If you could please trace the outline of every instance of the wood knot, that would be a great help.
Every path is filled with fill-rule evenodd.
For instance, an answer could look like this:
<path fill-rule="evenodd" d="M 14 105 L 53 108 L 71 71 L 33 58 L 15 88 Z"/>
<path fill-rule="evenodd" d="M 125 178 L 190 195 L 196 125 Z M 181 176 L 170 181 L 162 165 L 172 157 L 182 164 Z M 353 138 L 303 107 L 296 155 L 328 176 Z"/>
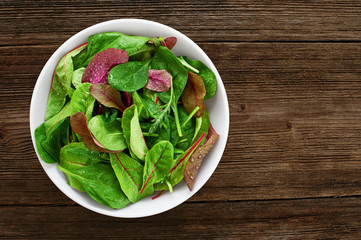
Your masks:
<path fill-rule="evenodd" d="M 293 127 L 292 123 L 290 121 L 286 121 L 286 125 L 288 129 L 292 129 Z"/>
<path fill-rule="evenodd" d="M 240 104 L 241 111 L 244 111 L 246 107 L 246 105 L 244 104 Z"/>

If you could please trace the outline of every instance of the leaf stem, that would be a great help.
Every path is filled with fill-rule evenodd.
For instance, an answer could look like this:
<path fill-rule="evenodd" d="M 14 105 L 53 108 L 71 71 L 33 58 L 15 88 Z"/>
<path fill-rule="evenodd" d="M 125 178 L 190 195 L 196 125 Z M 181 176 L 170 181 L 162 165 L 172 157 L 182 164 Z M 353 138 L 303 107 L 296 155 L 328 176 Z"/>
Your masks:
<path fill-rule="evenodd" d="M 189 115 L 186 120 L 182 123 L 181 127 L 183 128 L 194 115 L 199 109 L 199 106 L 195 107 L 194 109 Z"/>
<path fill-rule="evenodd" d="M 199 70 L 193 67 L 187 62 L 186 62 L 182 56 L 177 59 L 182 63 L 183 66 L 189 69 L 198 74 L 199 72 Z"/>

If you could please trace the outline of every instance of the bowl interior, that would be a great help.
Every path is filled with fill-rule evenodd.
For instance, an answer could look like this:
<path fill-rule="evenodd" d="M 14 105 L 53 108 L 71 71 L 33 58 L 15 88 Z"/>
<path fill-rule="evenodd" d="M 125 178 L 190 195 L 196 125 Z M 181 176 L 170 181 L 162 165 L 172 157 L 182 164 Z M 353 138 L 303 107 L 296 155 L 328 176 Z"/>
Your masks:
<path fill-rule="evenodd" d="M 145 198 L 134 204 L 130 204 L 123 209 L 115 210 L 102 205 L 93 200 L 85 193 L 80 192 L 74 189 L 67 184 L 67 180 L 64 174 L 56 168 L 56 164 L 48 164 L 42 161 L 37 152 L 40 163 L 49 177 L 59 189 L 71 199 L 84 207 L 96 212 L 110 216 L 131 218 L 136 217 L 144 217 L 160 213 L 168 210 L 180 204 L 185 201 L 198 191 L 206 182 L 210 177 L 216 168 L 221 158 L 227 141 L 229 126 L 229 112 L 227 96 L 221 79 L 214 65 L 204 52 L 191 40 L 183 34 L 165 25 L 151 21 L 135 19 L 121 19 L 104 22 L 90 27 L 78 33 L 62 44 L 50 58 L 44 67 L 39 76 L 33 92 L 30 110 L 30 127 L 33 144 L 35 149 L 34 131 L 44 120 L 48 96 L 51 84 L 53 72 L 60 59 L 70 50 L 86 42 L 89 36 L 98 33 L 116 31 L 132 35 L 139 35 L 151 37 L 163 36 L 161 37 L 175 36 L 178 40 L 176 45 L 172 50 L 176 56 L 184 55 L 196 60 L 200 60 L 206 64 L 215 74 L 217 78 L 217 94 L 211 99 L 206 101 L 206 106 L 210 115 L 211 122 L 214 128 L 220 135 L 219 139 L 205 158 L 197 176 L 193 192 L 189 190 L 183 181 L 175 186 L 173 194 L 168 192 L 153 201 L 152 196 Z"/>

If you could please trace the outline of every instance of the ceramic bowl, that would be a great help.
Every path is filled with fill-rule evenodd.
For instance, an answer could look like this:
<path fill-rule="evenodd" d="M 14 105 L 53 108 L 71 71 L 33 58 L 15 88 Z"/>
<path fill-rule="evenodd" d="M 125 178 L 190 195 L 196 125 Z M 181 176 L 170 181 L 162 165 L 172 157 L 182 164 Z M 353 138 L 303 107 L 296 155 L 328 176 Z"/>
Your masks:
<path fill-rule="evenodd" d="M 176 45 L 172 50 L 176 56 L 184 55 L 196 60 L 200 60 L 204 63 L 215 73 L 217 80 L 217 94 L 211 99 L 206 101 L 206 106 L 210 115 L 211 122 L 214 128 L 220 135 L 219 139 L 211 150 L 206 156 L 198 173 L 193 191 L 190 191 L 183 181 L 174 187 L 173 193 L 168 192 L 153 200 L 152 198 L 156 193 L 124 208 L 117 210 L 104 206 L 90 198 L 87 194 L 74 189 L 67 184 L 67 180 L 63 172 L 57 169 L 56 164 L 48 164 L 42 161 L 37 152 L 41 166 L 54 184 L 66 195 L 71 199 L 82 206 L 95 212 L 106 215 L 123 218 L 134 218 L 155 215 L 171 209 L 179 205 L 188 199 L 200 189 L 212 175 L 220 161 L 225 148 L 229 129 L 229 110 L 227 97 L 225 89 L 219 73 L 210 59 L 206 54 L 199 46 L 186 36 L 180 32 L 168 26 L 152 21 L 136 19 L 120 19 L 103 22 L 92 26 L 83 30 L 76 34 L 59 47 L 46 63 L 39 76 L 34 89 L 31 102 L 30 113 L 30 127 L 32 139 L 35 150 L 34 131 L 44 120 L 46 109 L 48 96 L 51 85 L 53 72 L 60 59 L 68 52 L 78 46 L 86 42 L 89 36 L 98 33 L 116 31 L 131 35 L 138 35 L 152 37 L 163 36 L 161 37 L 175 36 L 178 40 Z"/>

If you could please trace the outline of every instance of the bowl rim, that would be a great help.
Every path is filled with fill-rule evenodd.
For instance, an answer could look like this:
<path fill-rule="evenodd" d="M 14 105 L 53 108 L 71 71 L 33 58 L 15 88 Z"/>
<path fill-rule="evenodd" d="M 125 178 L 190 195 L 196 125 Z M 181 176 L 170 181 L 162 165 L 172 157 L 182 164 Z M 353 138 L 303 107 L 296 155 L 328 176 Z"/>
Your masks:
<path fill-rule="evenodd" d="M 205 52 L 194 42 L 184 34 L 173 28 L 158 22 L 143 19 L 129 18 L 125 18 L 121 19 L 117 19 L 101 22 L 88 27 L 80 31 L 61 44 L 48 60 L 42 69 L 39 75 L 34 88 L 31 100 L 30 106 L 29 123 L 34 150 L 43 169 L 50 179 L 56 186 L 57 188 L 73 201 L 87 209 L 104 215 L 121 218 L 137 218 L 155 215 L 170 210 L 186 201 L 202 188 L 212 175 L 213 174 L 221 159 L 228 139 L 230 119 L 229 116 L 229 108 L 227 94 L 221 78 L 214 64 Z M 48 168 L 50 164 L 45 163 L 40 157 L 37 151 L 35 143 L 34 131 L 38 125 L 35 126 L 34 120 L 36 113 L 37 96 L 40 90 L 41 84 L 45 82 L 44 77 L 46 71 L 54 72 L 53 62 L 58 63 L 57 59 L 73 48 L 70 47 L 74 41 L 84 35 L 89 36 L 98 32 L 109 32 L 107 31 L 98 31 L 113 24 L 121 24 L 150 25 L 160 27 L 174 36 L 180 36 L 184 39 L 207 60 L 206 65 L 215 73 L 217 80 L 217 94 L 222 94 L 221 98 L 223 101 L 223 107 L 225 112 L 224 116 L 224 128 L 221 134 L 222 138 L 222 141 L 216 141 L 220 149 L 217 153 L 218 158 L 207 172 L 206 178 L 196 187 L 185 197 L 170 202 L 167 206 L 157 210 L 152 210 L 142 213 L 122 214 L 122 209 L 118 209 L 116 210 L 108 207 L 94 206 L 91 201 L 88 203 L 83 201 L 79 201 L 81 197 L 78 199 L 71 193 L 77 190 L 69 190 L 70 185 L 64 186 L 64 184 L 56 180 L 54 176 L 50 172 Z M 142 201 L 138 201 L 137 205 Z M 45 94 L 48 96 L 49 92 Z"/>

